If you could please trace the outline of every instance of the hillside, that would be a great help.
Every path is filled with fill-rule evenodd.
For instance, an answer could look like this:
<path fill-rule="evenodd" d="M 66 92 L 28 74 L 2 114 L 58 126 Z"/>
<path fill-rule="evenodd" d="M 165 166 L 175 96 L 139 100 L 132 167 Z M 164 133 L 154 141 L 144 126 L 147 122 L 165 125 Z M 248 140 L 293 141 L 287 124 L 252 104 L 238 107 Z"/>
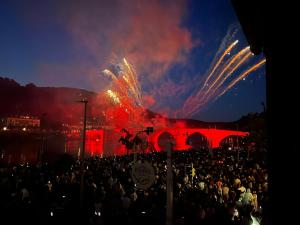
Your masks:
<path fill-rule="evenodd" d="M 2 104 L 0 108 L 0 118 L 7 116 L 29 115 L 41 118 L 42 126 L 59 126 L 63 123 L 68 123 L 72 124 L 82 122 L 83 114 L 83 104 L 75 102 L 85 97 L 89 100 L 88 115 L 89 118 L 95 118 L 100 121 L 104 121 L 102 111 L 104 102 L 101 100 L 101 96 L 93 92 L 87 91 L 82 89 L 61 87 L 38 87 L 31 83 L 24 86 L 22 86 L 12 79 L 0 77 L 0 100 Z M 231 122 L 207 122 L 189 119 L 167 119 L 169 124 L 172 125 L 178 123 L 182 123 L 191 128 L 196 127 L 224 129 L 254 130 L 258 127 L 260 129 L 265 126 L 264 119 L 261 114 L 257 113 L 255 114 L 250 114 L 241 118 L 240 120 Z M 147 112 L 145 116 L 151 119 L 160 115 L 147 109 Z"/>
<path fill-rule="evenodd" d="M 67 88 L 63 87 L 59 88 L 51 87 L 37 87 L 33 84 L 29 84 L 25 86 L 20 85 L 12 79 L 4 78 L 0 78 L 0 100 L 2 104 L 0 108 L 0 117 L 11 116 L 27 115 L 36 116 L 52 124 L 64 122 L 68 122 L 70 123 L 78 121 L 82 116 L 83 108 L 81 103 L 75 102 L 86 96 L 92 103 L 96 101 L 96 94 L 85 90 L 73 88 Z"/>

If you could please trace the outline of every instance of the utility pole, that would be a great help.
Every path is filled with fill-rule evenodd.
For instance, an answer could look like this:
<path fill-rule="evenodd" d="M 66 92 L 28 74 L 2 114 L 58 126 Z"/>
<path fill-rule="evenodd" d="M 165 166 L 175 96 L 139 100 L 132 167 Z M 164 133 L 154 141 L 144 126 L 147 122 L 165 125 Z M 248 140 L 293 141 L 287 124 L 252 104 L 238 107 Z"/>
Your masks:
<path fill-rule="evenodd" d="M 240 155 L 240 151 L 238 147 L 237 149 L 237 160 L 239 163 Z"/>
<path fill-rule="evenodd" d="M 167 146 L 167 204 L 166 221 L 166 225 L 172 225 L 173 223 L 173 183 L 172 164 L 172 154 L 173 144 L 171 139 Z"/>
<path fill-rule="evenodd" d="M 84 160 L 85 148 L 86 130 L 86 120 L 87 104 L 88 102 L 86 98 L 77 102 L 84 103 L 84 117 L 83 132 L 83 136 L 82 149 L 80 157 L 81 158 L 80 163 L 81 161 L 80 167 L 81 165 L 80 170 L 81 177 L 80 184 L 80 207 L 83 208 L 83 198 L 84 180 Z"/>

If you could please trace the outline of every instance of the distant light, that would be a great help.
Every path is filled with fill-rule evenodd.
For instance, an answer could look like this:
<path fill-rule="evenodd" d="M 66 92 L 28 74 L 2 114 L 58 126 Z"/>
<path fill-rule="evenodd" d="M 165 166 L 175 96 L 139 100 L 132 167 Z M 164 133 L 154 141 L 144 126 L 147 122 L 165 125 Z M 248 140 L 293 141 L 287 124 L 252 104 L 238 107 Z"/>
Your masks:
<path fill-rule="evenodd" d="M 7 129 L 7 127 L 3 127 L 3 130 L 6 131 Z"/>
<path fill-rule="evenodd" d="M 243 78 L 243 81 L 247 80 L 245 79 L 247 78 Z"/>
<path fill-rule="evenodd" d="M 53 217 L 53 212 L 50 212 L 50 216 Z"/>
<path fill-rule="evenodd" d="M 26 131 L 26 127 L 25 127 L 21 130 Z"/>
<path fill-rule="evenodd" d="M 230 148 L 229 146 L 228 150 L 232 150 L 231 146 Z"/>
<path fill-rule="evenodd" d="M 61 197 L 65 198 L 67 196 L 64 195 Z"/>
<path fill-rule="evenodd" d="M 95 215 L 97 216 L 101 216 L 101 212 L 99 212 L 95 211 Z"/>
<path fill-rule="evenodd" d="M 146 214 L 146 212 L 144 211 L 140 212 L 143 214 Z"/>

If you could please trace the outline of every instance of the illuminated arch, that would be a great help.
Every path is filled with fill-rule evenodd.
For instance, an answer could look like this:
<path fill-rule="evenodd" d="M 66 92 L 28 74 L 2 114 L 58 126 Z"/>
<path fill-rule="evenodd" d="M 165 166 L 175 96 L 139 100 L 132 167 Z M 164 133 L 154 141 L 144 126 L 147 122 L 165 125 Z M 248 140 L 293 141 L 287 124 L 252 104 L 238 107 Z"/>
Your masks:
<path fill-rule="evenodd" d="M 238 135 L 229 135 L 225 137 L 220 141 L 219 145 L 220 147 L 228 146 L 235 147 L 233 146 L 238 146 L 242 144 L 242 139 L 243 141 L 244 136 Z"/>
<path fill-rule="evenodd" d="M 204 148 L 202 147 L 207 148 L 209 143 L 208 144 L 208 140 L 207 137 L 203 134 L 199 132 L 193 132 L 195 133 L 192 133 L 187 137 L 186 141 L 187 145 L 188 145 L 195 149 Z"/>
<path fill-rule="evenodd" d="M 164 151 L 166 149 L 167 145 L 167 142 L 168 144 L 171 140 L 172 142 L 176 141 L 174 137 L 170 132 L 166 131 L 165 131 L 161 133 L 160 133 L 157 139 L 157 145 L 158 151 Z"/>
<path fill-rule="evenodd" d="M 169 133 L 169 135 L 173 137 L 172 138 L 174 141 L 173 149 L 176 150 L 186 150 L 191 148 L 191 146 L 187 144 L 187 140 L 189 136 L 194 134 L 195 133 L 199 133 L 205 137 L 209 145 L 209 147 L 213 148 L 217 148 L 219 147 L 222 140 L 228 136 L 232 135 L 235 136 L 245 136 L 249 134 L 248 132 L 237 131 L 229 130 L 209 129 L 197 128 L 163 128 L 161 129 L 155 129 L 153 134 L 149 134 L 149 141 L 156 151 L 161 151 L 162 149 L 158 144 L 158 140 L 160 136 L 164 133 Z"/>

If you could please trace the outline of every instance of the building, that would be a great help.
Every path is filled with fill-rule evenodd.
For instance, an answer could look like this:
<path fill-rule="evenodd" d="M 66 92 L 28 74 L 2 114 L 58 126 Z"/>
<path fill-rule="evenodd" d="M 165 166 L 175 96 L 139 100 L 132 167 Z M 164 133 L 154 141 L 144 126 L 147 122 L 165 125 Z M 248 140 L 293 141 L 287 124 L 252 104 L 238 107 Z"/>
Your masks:
<path fill-rule="evenodd" d="M 40 119 L 36 117 L 24 116 L 20 116 L 18 117 L 6 117 L 1 119 L 1 125 L 3 130 L 10 129 L 21 129 L 25 130 L 29 128 L 40 128 Z"/>

